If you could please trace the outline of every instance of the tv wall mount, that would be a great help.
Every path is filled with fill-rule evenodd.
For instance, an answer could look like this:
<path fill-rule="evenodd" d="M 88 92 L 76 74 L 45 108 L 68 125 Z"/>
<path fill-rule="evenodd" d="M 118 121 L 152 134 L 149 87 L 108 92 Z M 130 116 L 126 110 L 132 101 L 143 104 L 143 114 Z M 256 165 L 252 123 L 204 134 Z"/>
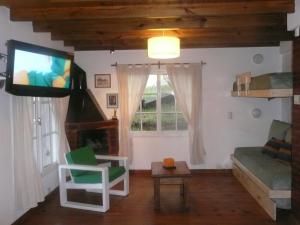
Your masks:
<path fill-rule="evenodd" d="M 0 89 L 2 89 L 4 87 L 6 76 L 6 72 L 2 71 L 1 70 L 4 70 L 6 67 L 7 59 L 7 55 L 2 53 L 0 53 Z"/>

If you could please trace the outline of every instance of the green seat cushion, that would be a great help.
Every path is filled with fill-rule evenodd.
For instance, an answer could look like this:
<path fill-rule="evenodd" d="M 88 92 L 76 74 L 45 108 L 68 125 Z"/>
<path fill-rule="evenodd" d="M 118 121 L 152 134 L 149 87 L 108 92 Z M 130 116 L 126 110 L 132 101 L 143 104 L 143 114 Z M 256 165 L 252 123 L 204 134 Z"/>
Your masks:
<path fill-rule="evenodd" d="M 280 140 L 284 140 L 288 131 L 288 130 L 291 126 L 291 124 L 284 122 L 276 120 L 273 120 L 273 121 L 270 128 L 268 140 L 275 138 Z"/>
<path fill-rule="evenodd" d="M 102 183 L 102 177 L 101 172 L 92 171 L 88 171 L 84 173 L 76 176 L 73 176 L 73 179 L 75 183 L 82 183 L 89 184 Z M 122 166 L 118 167 L 110 167 L 108 168 L 109 178 L 109 182 L 110 182 L 121 176 L 125 173 L 125 168 Z"/>
<path fill-rule="evenodd" d="M 263 147 L 242 147 L 240 148 L 236 148 L 234 153 L 234 157 L 255 176 L 271 189 L 274 190 L 291 190 L 291 167 L 290 163 L 272 157 L 262 152 Z"/>
<path fill-rule="evenodd" d="M 97 161 L 95 155 L 95 154 L 91 147 L 87 146 L 85 147 L 83 147 L 70 152 L 66 154 L 66 160 L 69 165 L 75 164 L 78 165 L 88 165 L 93 166 L 97 165 Z M 77 176 L 86 173 L 86 171 L 78 170 L 71 170 L 71 174 L 74 176 Z"/>

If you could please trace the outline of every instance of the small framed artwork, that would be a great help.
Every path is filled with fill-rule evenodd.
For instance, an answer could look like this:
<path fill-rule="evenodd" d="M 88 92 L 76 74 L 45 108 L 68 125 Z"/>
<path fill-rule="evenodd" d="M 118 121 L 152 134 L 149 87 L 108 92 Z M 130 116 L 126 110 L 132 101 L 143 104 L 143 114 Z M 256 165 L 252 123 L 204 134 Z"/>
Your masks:
<path fill-rule="evenodd" d="M 114 94 L 107 94 L 107 108 L 118 108 L 118 94 L 116 93 L 112 93 Z"/>
<path fill-rule="evenodd" d="M 95 74 L 95 88 L 110 88 L 111 86 L 111 74 Z"/>

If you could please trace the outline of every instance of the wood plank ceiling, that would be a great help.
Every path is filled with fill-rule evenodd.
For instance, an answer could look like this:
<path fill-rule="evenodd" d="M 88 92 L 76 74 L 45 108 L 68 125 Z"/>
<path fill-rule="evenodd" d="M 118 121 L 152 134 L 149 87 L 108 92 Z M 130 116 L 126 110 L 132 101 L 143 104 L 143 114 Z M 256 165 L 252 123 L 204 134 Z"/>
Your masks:
<path fill-rule="evenodd" d="M 66 46 L 74 46 L 75 50 L 109 50 L 132 49 L 147 49 L 147 38 L 162 35 L 172 35 L 181 38 L 181 48 L 228 47 L 253 46 L 278 46 L 280 41 L 291 40 L 293 36 L 292 32 L 287 32 L 287 13 L 294 12 L 294 0 L 174 0 L 76 0 L 14 0 L 6 1 L 0 0 L 0 4 L 9 6 L 12 21 L 32 21 L 34 32 L 51 32 L 52 40 L 63 40 Z"/>

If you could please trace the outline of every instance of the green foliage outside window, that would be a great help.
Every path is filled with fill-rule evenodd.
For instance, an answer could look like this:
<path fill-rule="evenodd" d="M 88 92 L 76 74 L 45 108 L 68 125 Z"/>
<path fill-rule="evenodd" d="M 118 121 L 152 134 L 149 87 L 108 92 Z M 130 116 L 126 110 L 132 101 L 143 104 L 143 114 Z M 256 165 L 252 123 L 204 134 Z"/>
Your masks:
<path fill-rule="evenodd" d="M 166 131 L 170 130 L 174 131 L 179 130 L 187 130 L 187 124 L 185 120 L 176 103 L 175 95 L 169 83 L 167 75 L 150 75 L 145 89 L 143 97 L 138 110 L 133 120 L 131 128 L 132 131 L 154 131 L 161 130 Z"/>

